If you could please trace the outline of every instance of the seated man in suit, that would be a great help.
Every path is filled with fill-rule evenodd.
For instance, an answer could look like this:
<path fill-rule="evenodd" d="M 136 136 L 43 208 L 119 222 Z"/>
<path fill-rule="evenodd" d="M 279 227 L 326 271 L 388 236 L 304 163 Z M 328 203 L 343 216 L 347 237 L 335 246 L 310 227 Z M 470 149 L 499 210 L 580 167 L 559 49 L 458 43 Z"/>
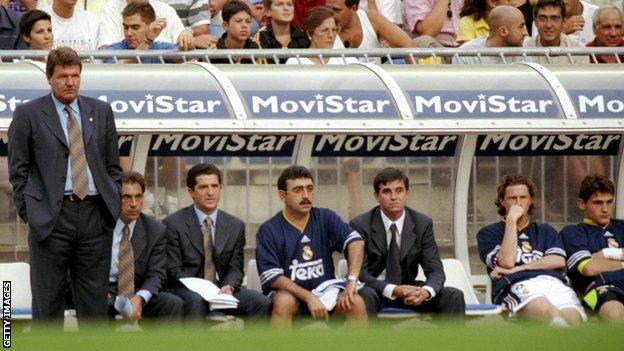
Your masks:
<path fill-rule="evenodd" d="M 366 245 L 364 262 L 360 275 L 360 280 L 373 289 L 364 291 L 362 295 L 366 303 L 369 313 L 375 313 L 384 307 L 399 307 L 412 309 L 419 312 L 432 312 L 463 316 L 465 312 L 465 302 L 461 291 L 451 287 L 443 287 L 445 276 L 433 233 L 432 219 L 406 206 L 409 195 L 409 180 L 401 170 L 394 168 L 385 168 L 375 176 L 373 184 L 375 198 L 380 205 L 357 217 L 349 224 L 364 237 Z M 420 265 L 425 272 L 426 282 L 416 281 Z"/>
<path fill-rule="evenodd" d="M 585 313 L 573 290 L 566 285 L 564 274 L 566 254 L 563 248 L 563 243 L 557 232 L 549 224 L 542 224 L 529 220 L 535 209 L 533 201 L 537 191 L 535 184 L 527 177 L 515 173 L 504 176 L 498 186 L 495 203 L 498 208 L 498 214 L 504 216 L 502 220 L 481 229 L 477 234 L 477 241 L 480 258 L 486 264 L 488 272 L 492 280 L 492 300 L 498 304 L 504 303 L 511 315 L 517 314 L 525 318 L 539 320 L 554 326 L 562 326 L 575 325 L 586 319 Z"/>
<path fill-rule="evenodd" d="M 188 172 L 186 181 L 188 193 L 194 202 L 191 206 L 181 209 L 165 218 L 163 222 L 167 226 L 168 248 L 168 273 L 172 292 L 182 298 L 185 302 L 184 317 L 196 319 L 204 318 L 209 311 L 209 304 L 198 294 L 186 288 L 179 282 L 179 278 L 190 277 L 204 278 L 216 284 L 220 289 L 220 293 L 232 295 L 239 300 L 238 308 L 231 313 L 257 317 L 268 315 L 272 303 L 269 298 L 253 290 L 241 289 L 244 274 L 243 269 L 245 241 L 245 225 L 243 221 L 224 211 L 217 208 L 223 186 L 220 170 L 212 164 L 196 164 Z"/>
<path fill-rule="evenodd" d="M 356 291 L 357 277 L 360 271 L 363 254 L 363 243 L 360 235 L 341 220 L 339 216 L 329 209 L 313 207 L 314 193 L 314 183 L 312 174 L 306 167 L 294 165 L 284 169 L 277 182 L 279 199 L 285 204 L 284 209 L 260 226 L 257 235 L 256 255 L 258 270 L 263 290 L 273 298 L 272 323 L 277 326 L 289 326 L 295 314 L 310 314 L 313 318 L 328 319 L 330 310 L 345 317 L 350 325 L 366 325 L 367 321 L 364 301 Z M 334 268 L 332 256 L 333 251 L 341 251 L 348 259 L 348 273 L 346 285 L 333 301 L 335 305 L 323 303 L 313 291 L 323 283 L 334 278 Z"/>
<path fill-rule="evenodd" d="M 585 177 L 581 184 L 577 205 L 583 212 L 584 218 L 582 223 L 565 227 L 560 233 L 568 256 L 567 264 L 569 276 L 573 285 L 584 298 L 585 303 L 601 317 L 609 321 L 624 321 L 624 243 L 624 220 L 612 218 L 614 202 L 615 185 L 608 177 L 594 173 Z"/>
<path fill-rule="evenodd" d="M 143 206 L 143 196 L 146 186 L 144 177 L 140 173 L 134 172 L 123 172 L 122 179 L 121 212 L 113 233 L 113 240 L 109 282 L 109 314 L 113 316 L 118 313 L 113 306 L 117 295 L 128 298 L 133 308 L 133 315 L 125 317 L 131 321 L 136 321 L 144 317 L 162 317 L 172 319 L 178 319 L 182 317 L 183 309 L 183 301 L 175 295 L 161 291 L 166 277 L 166 227 L 159 222 L 141 213 Z"/>

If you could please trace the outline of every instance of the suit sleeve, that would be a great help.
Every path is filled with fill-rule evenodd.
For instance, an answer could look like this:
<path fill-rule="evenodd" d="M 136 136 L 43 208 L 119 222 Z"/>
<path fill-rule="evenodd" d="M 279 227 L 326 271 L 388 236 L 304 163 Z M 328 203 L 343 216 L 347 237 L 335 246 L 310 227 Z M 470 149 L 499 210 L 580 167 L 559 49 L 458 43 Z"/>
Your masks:
<path fill-rule="evenodd" d="M 424 271 L 426 278 L 425 285 L 429 286 L 439 293 L 443 286 L 445 281 L 445 276 L 435 240 L 433 230 L 432 220 L 428 219 L 425 225 L 425 229 L 422 233 L 422 259 L 420 263 Z"/>
<path fill-rule="evenodd" d="M 15 111 L 8 132 L 8 150 L 9 176 L 9 180 L 13 188 L 13 200 L 18 214 L 25 222 L 27 219 L 26 206 L 23 194 L 32 165 L 32 151 L 30 142 L 31 128 L 27 115 L 23 113 L 23 109 L 18 106 Z"/>
<path fill-rule="evenodd" d="M 271 234 L 273 234 L 266 224 L 263 224 L 259 229 L 257 233 L 256 256 L 257 267 L 262 287 L 264 291 L 270 290 L 271 284 L 280 277 L 284 275 L 284 269 L 280 264 L 279 245 L 276 241 L 276 238 Z"/>
<path fill-rule="evenodd" d="M 167 245 L 166 238 L 166 227 L 159 225 L 151 225 L 150 227 L 146 226 L 147 236 L 155 238 L 155 243 L 148 259 L 146 276 L 144 281 L 140 288 L 142 290 L 146 290 L 155 296 L 159 293 L 163 286 L 166 276 L 166 264 L 167 254 L 166 249 Z"/>
<path fill-rule="evenodd" d="M 235 289 L 239 289 L 242 283 L 244 274 L 243 272 L 244 258 L 244 250 L 246 241 L 245 238 L 245 232 L 244 225 L 242 222 L 236 236 L 236 241 L 234 245 L 232 256 L 229 263 L 226 275 L 221 280 L 221 286 L 228 285 L 232 286 Z"/>
<path fill-rule="evenodd" d="M 565 250 L 568 256 L 566 263 L 569 272 L 574 271 L 578 264 L 588 259 L 591 259 L 592 255 L 591 251 L 589 250 L 589 246 L 586 234 L 580 230 L 578 226 L 574 226 L 570 225 L 563 228 L 560 234 L 562 240 L 564 244 Z"/>
<path fill-rule="evenodd" d="M 107 116 L 106 121 L 107 124 L 106 129 L 107 136 L 106 137 L 107 144 L 106 153 L 106 162 L 107 172 L 118 188 L 118 192 L 121 193 L 121 174 L 122 172 L 119 161 L 119 154 L 118 137 L 115 124 L 114 116 L 111 107 L 107 103 L 106 108 L 106 112 Z"/>
<path fill-rule="evenodd" d="M 383 291 L 388 284 L 387 282 L 379 280 L 372 274 L 370 273 L 368 263 L 369 242 L 368 233 L 357 221 L 352 221 L 348 224 L 357 231 L 361 236 L 365 242 L 365 247 L 362 266 L 360 271 L 359 280 L 376 291 L 379 294 L 383 294 Z"/>
<path fill-rule="evenodd" d="M 189 276 L 184 273 L 182 269 L 182 262 L 181 249 L 180 234 L 173 224 L 169 222 L 167 218 L 163 222 L 166 227 L 166 234 L 167 246 L 166 250 L 167 254 L 167 275 L 174 285 L 178 284 L 177 280 Z"/>

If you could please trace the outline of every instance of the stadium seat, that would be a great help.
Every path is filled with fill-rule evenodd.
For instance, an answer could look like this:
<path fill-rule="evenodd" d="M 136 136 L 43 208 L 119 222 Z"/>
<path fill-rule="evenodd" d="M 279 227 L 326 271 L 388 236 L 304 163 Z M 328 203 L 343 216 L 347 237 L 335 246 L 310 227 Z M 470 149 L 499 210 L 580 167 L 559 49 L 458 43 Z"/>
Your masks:
<path fill-rule="evenodd" d="M 247 266 L 246 283 L 246 288 L 248 289 L 257 291 L 262 293 L 262 289 L 255 259 L 250 259 Z"/>
<path fill-rule="evenodd" d="M 32 319 L 32 312 L 31 308 L 32 298 L 30 284 L 30 267 L 28 263 L 20 262 L 13 262 L 11 263 L 0 263 L 0 281 L 11 281 L 11 319 L 16 320 L 28 320 Z"/>

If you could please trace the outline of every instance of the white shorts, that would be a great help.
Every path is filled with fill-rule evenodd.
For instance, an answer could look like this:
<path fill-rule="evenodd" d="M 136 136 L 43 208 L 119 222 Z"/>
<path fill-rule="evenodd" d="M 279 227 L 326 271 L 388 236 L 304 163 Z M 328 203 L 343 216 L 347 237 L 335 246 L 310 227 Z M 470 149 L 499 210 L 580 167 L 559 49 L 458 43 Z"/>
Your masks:
<path fill-rule="evenodd" d="M 514 315 L 535 298 L 544 297 L 559 310 L 567 308 L 572 308 L 578 311 L 584 322 L 587 318 L 585 312 L 574 291 L 560 280 L 551 276 L 545 275 L 541 275 L 530 279 L 516 283 L 512 286 L 510 291 L 503 301 L 508 310 Z"/>

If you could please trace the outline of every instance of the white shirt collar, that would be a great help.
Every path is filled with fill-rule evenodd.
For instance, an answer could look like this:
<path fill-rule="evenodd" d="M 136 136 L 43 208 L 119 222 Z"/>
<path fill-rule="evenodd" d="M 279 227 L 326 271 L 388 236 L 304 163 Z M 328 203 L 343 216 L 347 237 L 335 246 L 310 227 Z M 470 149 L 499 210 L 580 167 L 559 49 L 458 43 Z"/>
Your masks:
<path fill-rule="evenodd" d="M 384 212 L 380 209 L 382 221 L 383 221 L 384 227 L 387 234 L 387 235 L 391 235 L 390 231 L 390 227 L 392 223 L 395 223 L 397 227 L 397 241 L 399 237 L 400 238 L 402 231 L 405 218 L 405 210 L 404 208 L 403 212 L 399 218 L 395 221 L 394 222 L 387 217 Z"/>
<path fill-rule="evenodd" d="M 217 217 L 218 211 L 218 209 L 216 209 L 209 215 L 204 212 L 196 206 L 194 204 L 194 209 L 197 217 L 201 227 L 202 226 L 206 217 L 210 217 L 214 226 L 216 226 Z"/>
<path fill-rule="evenodd" d="M 118 218 L 114 231 L 114 233 L 117 233 L 122 235 L 123 227 L 126 225 L 121 218 Z M 132 236 L 137 221 L 136 219 L 132 221 L 128 224 L 128 225 L 130 232 L 130 238 L 131 240 Z"/>

